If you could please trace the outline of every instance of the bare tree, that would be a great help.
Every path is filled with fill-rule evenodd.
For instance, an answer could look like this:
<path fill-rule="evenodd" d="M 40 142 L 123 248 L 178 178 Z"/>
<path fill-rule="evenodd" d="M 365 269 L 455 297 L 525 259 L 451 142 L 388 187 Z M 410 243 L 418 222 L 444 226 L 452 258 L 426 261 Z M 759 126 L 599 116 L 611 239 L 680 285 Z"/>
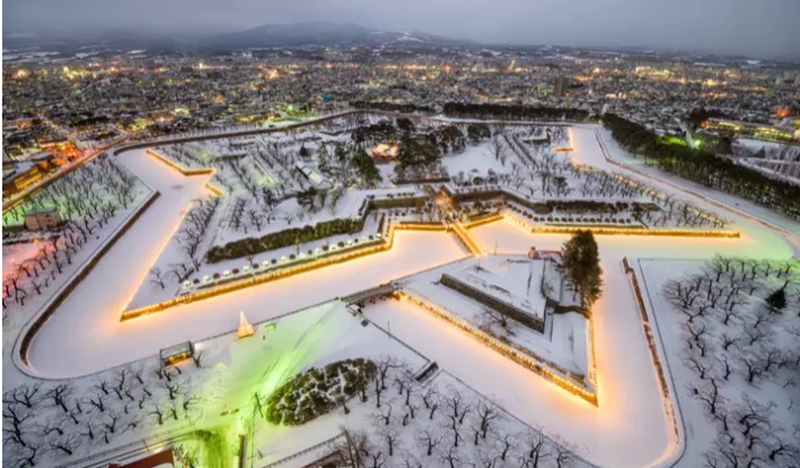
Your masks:
<path fill-rule="evenodd" d="M 155 416 L 158 425 L 163 425 L 163 421 L 164 411 L 158 404 L 154 404 L 152 410 L 149 414 Z"/>
<path fill-rule="evenodd" d="M 458 456 L 457 446 L 453 445 L 447 451 L 442 453 L 440 456 L 440 461 L 446 462 L 449 468 L 455 468 L 461 466 L 461 460 Z"/>
<path fill-rule="evenodd" d="M 25 436 L 29 433 L 29 428 L 26 422 L 34 416 L 33 412 L 23 405 L 7 403 L 3 405 L 3 439 L 4 443 L 11 442 L 15 443 L 24 447 L 28 445 L 28 440 L 30 438 Z"/>
<path fill-rule="evenodd" d="M 442 435 L 434 430 L 430 429 L 423 429 L 418 436 L 418 439 L 423 446 L 426 452 L 426 456 L 432 456 L 436 446 L 440 443 L 442 439 Z"/>
<path fill-rule="evenodd" d="M 701 380 L 704 380 L 712 368 L 712 364 L 707 363 L 698 357 L 690 353 L 688 353 L 684 358 L 684 364 L 693 371 L 697 372 Z"/>
<path fill-rule="evenodd" d="M 29 409 L 33 409 L 41 400 L 43 396 L 40 392 L 41 388 L 41 384 L 37 384 L 30 386 L 24 384 L 4 392 L 3 397 L 3 404 L 9 404 L 14 403 L 22 405 Z"/>
<path fill-rule="evenodd" d="M 52 405 L 56 407 L 60 407 L 67 415 L 70 411 L 66 404 L 66 401 L 72 393 L 72 387 L 68 384 L 59 384 L 47 391 L 45 395 L 48 398 L 52 401 Z"/>
<path fill-rule="evenodd" d="M 153 267 L 150 271 L 151 275 L 153 276 L 150 281 L 152 284 L 160 286 L 162 290 L 165 289 L 166 285 L 164 275 L 161 269 L 157 267 Z"/>
<path fill-rule="evenodd" d="M 480 421 L 480 425 L 481 437 L 485 439 L 491 422 L 499 417 L 496 407 L 483 401 L 481 401 L 478 406 L 478 416 Z"/>
<path fill-rule="evenodd" d="M 525 440 L 525 451 L 521 461 L 526 468 L 537 468 L 547 460 L 555 455 L 555 453 L 551 453 L 547 439 L 544 436 L 539 430 L 529 430 L 526 435 Z"/>
<path fill-rule="evenodd" d="M 101 413 L 105 412 L 106 408 L 104 399 L 105 395 L 99 391 L 94 393 L 96 394 L 86 396 L 84 402 L 91 406 Z"/>
<path fill-rule="evenodd" d="M 166 381 L 162 381 L 159 386 L 161 388 L 167 392 L 170 401 L 175 401 L 179 395 L 185 393 L 186 386 L 183 382 L 176 380 L 170 380 Z"/>
<path fill-rule="evenodd" d="M 725 404 L 726 400 L 720 393 L 719 387 L 714 377 L 712 377 L 702 383 L 700 387 L 693 387 L 692 390 L 695 398 L 703 402 L 705 407 L 713 417 L 716 415 L 720 406 Z"/>
<path fill-rule="evenodd" d="M 69 456 L 73 455 L 75 451 L 80 444 L 80 440 L 77 434 L 69 433 L 49 443 L 51 449 L 55 450 L 64 455 Z"/>
<path fill-rule="evenodd" d="M 339 442 L 335 445 L 335 450 L 338 455 L 340 466 L 351 468 L 366 468 L 366 455 L 368 452 L 368 438 L 365 432 L 361 431 L 353 431 L 341 426 L 342 433 L 342 437 Z"/>
<path fill-rule="evenodd" d="M 398 434 L 393 427 L 389 426 L 383 426 L 378 429 L 378 431 L 381 437 L 385 442 L 387 447 L 388 455 L 390 457 L 394 456 L 395 449 L 398 441 Z"/>

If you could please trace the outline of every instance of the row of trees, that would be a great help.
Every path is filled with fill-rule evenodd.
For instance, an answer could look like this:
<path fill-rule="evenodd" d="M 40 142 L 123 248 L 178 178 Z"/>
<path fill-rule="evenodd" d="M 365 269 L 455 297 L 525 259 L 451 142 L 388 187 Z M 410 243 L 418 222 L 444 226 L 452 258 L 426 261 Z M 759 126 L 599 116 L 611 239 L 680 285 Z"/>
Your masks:
<path fill-rule="evenodd" d="M 259 238 L 246 238 L 231 242 L 221 246 L 215 246 L 210 249 L 207 255 L 207 260 L 212 263 L 230 259 L 240 258 L 283 247 L 305 243 L 323 238 L 341 234 L 350 234 L 361 231 L 364 223 L 359 219 L 334 219 L 327 221 L 319 222 L 313 226 L 307 225 L 301 228 L 290 228 L 267 234 Z"/>
<path fill-rule="evenodd" d="M 572 121 L 584 121 L 589 115 L 588 111 L 571 108 L 557 108 L 519 105 L 462 103 L 446 103 L 443 107 L 443 113 L 449 117 L 495 119 L 508 120 L 553 121 L 565 120 Z"/>
<path fill-rule="evenodd" d="M 604 125 L 612 131 L 613 138 L 625 149 L 633 154 L 644 158 L 646 162 L 655 164 L 659 169 L 705 186 L 741 197 L 776 210 L 794 219 L 800 219 L 800 186 L 784 181 L 771 178 L 758 171 L 705 151 L 695 149 L 682 145 L 666 143 L 653 132 L 638 124 L 612 114 L 604 114 L 603 119 Z"/>
<path fill-rule="evenodd" d="M 152 431 L 152 427 L 175 423 L 194 422 L 199 415 L 200 396 L 193 392 L 191 381 L 180 368 L 165 369 L 158 365 L 151 368 L 140 365 L 131 365 L 83 381 L 58 383 L 45 385 L 40 383 L 22 385 L 5 390 L 3 394 L 3 428 L 4 466 L 29 467 L 86 453 L 113 442 L 119 437 L 130 432 Z M 199 367 L 202 357 L 198 354 L 196 363 Z"/>
<path fill-rule="evenodd" d="M 716 257 L 697 274 L 668 282 L 662 292 L 682 318 L 682 361 L 691 373 L 693 380 L 686 382 L 686 392 L 701 405 L 706 418 L 717 429 L 717 438 L 705 454 L 707 467 L 767 466 L 791 467 L 800 455 L 800 446 L 796 442 L 800 433 L 800 410 L 795 401 L 797 373 L 800 368 L 800 316 L 797 311 L 800 304 L 800 290 L 796 287 L 800 265 L 797 261 L 773 262 Z"/>
<path fill-rule="evenodd" d="M 403 104 L 386 102 L 370 101 L 351 101 L 350 105 L 355 108 L 360 109 L 372 109 L 389 112 L 410 113 L 434 113 L 435 109 L 429 106 L 425 106 L 413 104 Z"/>
<path fill-rule="evenodd" d="M 136 178 L 112 159 L 106 156 L 101 156 L 50 184 L 4 215 L 4 222 L 17 222 L 27 210 L 45 207 L 56 207 L 65 221 L 63 225 L 48 234 L 44 242 L 40 244 L 36 254 L 11 265 L 4 271 L 2 300 L 5 318 L 11 302 L 24 306 L 31 295 L 41 295 L 73 261 L 83 247 L 98 235 L 99 231 L 108 226 L 114 216 L 131 205 L 136 198 Z"/>

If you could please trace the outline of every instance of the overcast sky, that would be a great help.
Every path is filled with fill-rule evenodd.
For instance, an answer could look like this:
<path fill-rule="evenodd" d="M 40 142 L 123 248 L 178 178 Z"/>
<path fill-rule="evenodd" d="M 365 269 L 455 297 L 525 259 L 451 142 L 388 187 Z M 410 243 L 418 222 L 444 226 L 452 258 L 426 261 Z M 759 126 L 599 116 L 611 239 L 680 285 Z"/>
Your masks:
<path fill-rule="evenodd" d="M 25 28 L 74 28 L 162 26 L 178 25 L 189 26 L 207 25 L 227 29 L 243 29 L 270 23 L 288 23 L 304 21 L 351 22 L 380 29 L 398 31 L 415 29 L 430 33 L 485 42 L 601 47 L 633 46 L 767 57 L 800 58 L 800 0 L 357 0 L 4 0 L 3 29 L 18 31 Z"/>

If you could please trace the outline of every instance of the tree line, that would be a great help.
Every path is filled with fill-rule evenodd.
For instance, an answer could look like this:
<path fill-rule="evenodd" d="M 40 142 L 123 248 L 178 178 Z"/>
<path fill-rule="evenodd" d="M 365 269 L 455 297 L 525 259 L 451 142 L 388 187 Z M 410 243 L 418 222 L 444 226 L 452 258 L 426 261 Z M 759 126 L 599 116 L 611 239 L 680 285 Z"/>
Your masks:
<path fill-rule="evenodd" d="M 307 225 L 301 228 L 296 227 L 270 233 L 258 238 L 246 238 L 230 242 L 222 246 L 215 246 L 210 249 L 207 255 L 207 262 L 212 263 L 253 255 L 266 251 L 297 244 L 304 243 L 335 235 L 359 232 L 363 229 L 363 221 L 359 219 L 333 219 L 328 221 L 319 222 L 313 226 Z"/>
<path fill-rule="evenodd" d="M 355 108 L 362 109 L 372 109 L 384 111 L 406 113 L 434 113 L 435 109 L 429 106 L 410 104 L 404 104 L 385 102 L 359 101 L 351 101 L 350 105 Z"/>
<path fill-rule="evenodd" d="M 470 103 L 451 103 L 443 105 L 443 114 L 449 117 L 472 118 L 484 118 L 508 120 L 558 121 L 558 120 L 581 121 L 586 120 L 590 113 L 584 109 L 566 108 L 558 108 L 534 106 L 482 103 L 484 104 Z"/>
<path fill-rule="evenodd" d="M 766 206 L 796 220 L 800 220 L 800 187 L 791 183 L 771 178 L 756 170 L 735 163 L 706 151 L 694 149 L 687 146 L 666 143 L 657 135 L 643 126 L 613 114 L 604 114 L 603 119 L 604 125 L 611 130 L 612 136 L 621 147 L 633 154 L 644 158 L 646 163 L 653 163 L 661 170 L 702 185 L 750 200 L 758 204 Z"/>

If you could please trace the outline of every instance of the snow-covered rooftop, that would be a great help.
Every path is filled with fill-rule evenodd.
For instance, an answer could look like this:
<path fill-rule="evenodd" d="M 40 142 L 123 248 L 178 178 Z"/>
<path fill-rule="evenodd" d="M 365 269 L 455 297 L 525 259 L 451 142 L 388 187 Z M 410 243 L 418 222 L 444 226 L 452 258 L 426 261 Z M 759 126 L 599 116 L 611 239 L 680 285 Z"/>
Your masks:
<path fill-rule="evenodd" d="M 542 320 L 544 316 L 546 299 L 541 293 L 540 286 L 544 276 L 547 260 L 510 259 L 506 257 L 490 256 L 476 264 L 447 274 L 451 277 L 477 289 L 530 315 Z"/>

